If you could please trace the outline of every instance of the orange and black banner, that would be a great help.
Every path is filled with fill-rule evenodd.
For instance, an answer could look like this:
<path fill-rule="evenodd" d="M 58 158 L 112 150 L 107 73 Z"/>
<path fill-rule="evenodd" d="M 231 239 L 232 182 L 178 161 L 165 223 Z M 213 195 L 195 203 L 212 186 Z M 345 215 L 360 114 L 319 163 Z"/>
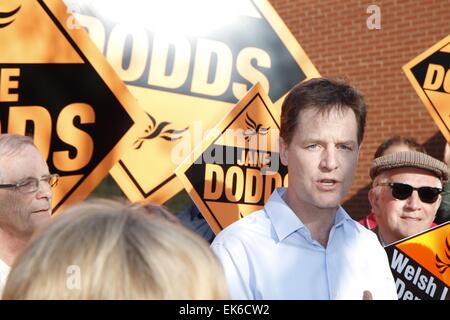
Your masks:
<path fill-rule="evenodd" d="M 411 83 L 445 138 L 450 142 L 450 35 L 449 35 L 415 58 L 403 67 L 405 73 Z"/>
<path fill-rule="evenodd" d="M 385 247 L 389 260 L 392 272 L 395 278 L 398 296 L 400 300 L 450 300 L 450 221 L 417 235 L 403 240 Z"/>
<path fill-rule="evenodd" d="M 184 161 L 176 170 L 176 174 L 216 234 L 230 224 L 254 211 L 261 209 L 275 188 L 288 185 L 287 168 L 280 161 L 278 144 L 279 136 L 279 115 L 261 86 L 257 83 L 247 94 Z"/>
<path fill-rule="evenodd" d="M 0 125 L 2 133 L 14 133 L 31 136 L 46 160 L 52 173 L 57 173 L 62 177 L 54 190 L 53 210 L 57 211 L 69 203 L 86 197 L 97 185 L 119 159 L 125 149 L 129 148 L 145 124 L 142 120 L 145 116 L 130 93 L 103 56 L 83 30 L 71 29 L 69 23 L 71 15 L 62 0 L 9 0 L 0 2 L 0 105 Z"/>
<path fill-rule="evenodd" d="M 134 0 L 64 0 L 74 15 L 73 26 L 85 30 L 127 86 L 146 113 L 143 119 L 148 123 L 136 139 L 134 144 L 111 171 L 112 176 L 131 201 L 150 201 L 162 203 L 184 189 L 174 172 L 179 163 L 171 159 L 174 150 L 181 139 L 191 139 L 190 152 L 200 141 L 196 138 L 214 127 L 248 91 L 258 81 L 277 107 L 292 86 L 305 79 L 320 75 L 295 38 L 267 0 L 234 0 L 200 1 L 165 0 L 146 1 Z"/>

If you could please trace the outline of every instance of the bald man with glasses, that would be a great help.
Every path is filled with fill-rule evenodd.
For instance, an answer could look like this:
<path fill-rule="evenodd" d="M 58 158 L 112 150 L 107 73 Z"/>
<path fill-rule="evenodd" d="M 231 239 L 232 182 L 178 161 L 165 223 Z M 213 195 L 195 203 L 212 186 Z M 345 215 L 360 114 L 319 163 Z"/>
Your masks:
<path fill-rule="evenodd" d="M 449 174 L 446 164 L 424 153 L 412 151 L 407 151 L 386 155 L 373 160 L 370 175 L 373 181 L 371 190 L 369 192 L 369 198 L 377 223 L 376 232 L 382 245 L 385 246 L 429 229 L 432 225 L 439 207 L 442 200 L 442 185 L 448 180 Z"/>
<path fill-rule="evenodd" d="M 52 187 L 57 183 L 58 176 L 50 173 L 46 162 L 30 137 L 12 134 L 0 134 L 0 295 L 6 281 L 11 265 L 26 245 L 34 232 L 49 221 L 51 214 Z"/>

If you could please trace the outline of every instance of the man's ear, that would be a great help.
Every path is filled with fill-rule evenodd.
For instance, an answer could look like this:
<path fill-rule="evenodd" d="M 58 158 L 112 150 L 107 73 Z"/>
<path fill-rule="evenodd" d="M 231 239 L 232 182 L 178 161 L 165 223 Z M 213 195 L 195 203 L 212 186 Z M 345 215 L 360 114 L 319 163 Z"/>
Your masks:
<path fill-rule="evenodd" d="M 442 202 L 443 198 L 442 197 L 442 193 L 438 198 L 437 203 L 438 201 L 437 208 L 439 208 Z M 437 215 L 437 212 L 436 213 Z"/>
<path fill-rule="evenodd" d="M 361 142 L 358 146 L 358 160 L 359 158 L 361 149 L 362 149 L 363 142 Z"/>
<path fill-rule="evenodd" d="M 281 137 L 279 137 L 279 145 L 280 157 L 281 161 L 284 166 L 288 166 L 288 147 L 283 138 Z"/>
<path fill-rule="evenodd" d="M 378 201 L 379 197 L 379 193 L 376 191 L 374 187 L 373 187 L 369 190 L 368 194 L 368 198 L 371 206 L 372 213 L 377 214 L 379 208 Z"/>

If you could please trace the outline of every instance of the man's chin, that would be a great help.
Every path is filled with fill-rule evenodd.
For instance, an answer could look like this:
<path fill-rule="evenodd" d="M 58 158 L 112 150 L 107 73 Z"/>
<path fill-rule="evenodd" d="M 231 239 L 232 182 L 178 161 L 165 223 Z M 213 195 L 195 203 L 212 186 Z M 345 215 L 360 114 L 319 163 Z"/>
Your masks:
<path fill-rule="evenodd" d="M 30 217 L 30 222 L 33 227 L 33 229 L 36 229 L 41 227 L 47 224 L 50 220 L 51 216 L 50 211 L 42 211 L 38 212 L 33 212 Z"/>
<path fill-rule="evenodd" d="M 321 197 L 315 201 L 316 203 L 316 207 L 317 207 L 321 209 L 336 209 L 341 203 L 341 198 L 336 196 L 337 197 Z"/>
<path fill-rule="evenodd" d="M 32 220 L 39 221 L 43 220 L 45 221 L 50 219 L 51 215 L 51 211 L 49 210 L 41 210 L 39 211 L 35 211 L 30 214 L 30 219 Z"/>
<path fill-rule="evenodd" d="M 401 232 L 402 234 L 402 238 L 405 238 L 413 236 L 428 229 L 429 228 L 415 226 L 411 226 L 413 227 L 406 228 Z"/>

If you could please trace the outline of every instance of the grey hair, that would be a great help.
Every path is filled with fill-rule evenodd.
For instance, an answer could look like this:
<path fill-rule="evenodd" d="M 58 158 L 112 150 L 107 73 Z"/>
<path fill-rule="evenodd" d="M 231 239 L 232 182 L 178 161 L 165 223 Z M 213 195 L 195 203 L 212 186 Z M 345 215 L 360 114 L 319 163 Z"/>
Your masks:
<path fill-rule="evenodd" d="M 29 136 L 25 136 L 17 134 L 10 134 L 4 133 L 6 134 L 0 134 L 0 158 L 11 156 L 16 154 L 24 150 L 26 146 L 31 146 L 37 148 L 33 141 Z M 0 168 L 0 179 L 3 179 L 3 175 L 2 168 Z"/>
<path fill-rule="evenodd" d="M 21 151 L 27 146 L 32 146 L 37 148 L 33 141 L 29 136 L 25 136 L 17 134 L 0 134 L 0 157 L 9 156 Z"/>
<path fill-rule="evenodd" d="M 377 176 L 375 178 L 372 182 L 372 188 L 378 197 L 380 195 L 381 189 L 382 188 L 378 188 L 378 184 L 382 182 L 387 182 L 384 180 L 387 180 L 387 171 L 383 171 L 385 172 L 382 172 Z"/>

